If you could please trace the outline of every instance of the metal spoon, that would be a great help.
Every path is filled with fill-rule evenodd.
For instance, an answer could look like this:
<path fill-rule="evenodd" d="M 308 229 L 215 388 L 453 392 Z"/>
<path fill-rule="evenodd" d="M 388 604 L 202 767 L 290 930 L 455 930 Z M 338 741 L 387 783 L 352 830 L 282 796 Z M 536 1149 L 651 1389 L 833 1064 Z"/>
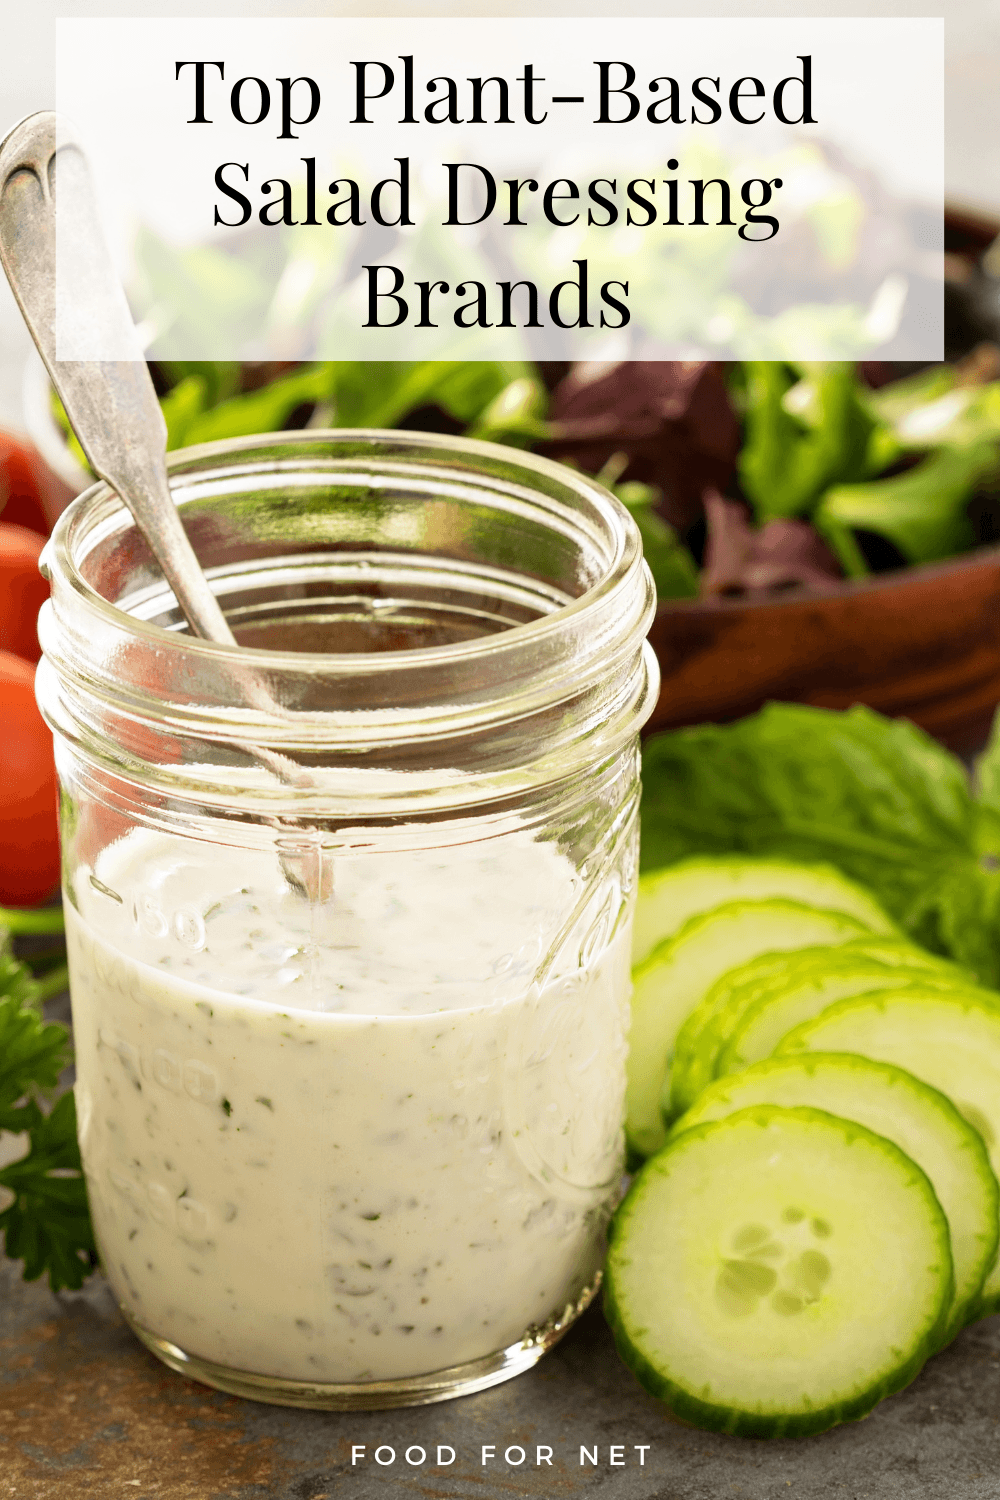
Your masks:
<path fill-rule="evenodd" d="M 55 114 L 33 114 L 15 126 L 0 145 L 0 258 L 26 323 L 91 466 L 123 498 L 158 561 L 194 634 L 232 646 L 234 638 L 189 542 L 169 490 L 166 467 L 166 426 L 120 282 L 103 240 L 85 158 L 63 124 L 57 151 Z M 59 293 L 60 344 L 65 356 L 84 344 L 89 329 L 100 324 L 126 356 L 118 362 L 96 363 L 56 357 L 56 181 L 61 233 L 72 237 L 73 254 L 61 257 Z"/>
<path fill-rule="evenodd" d="M 193 634 L 228 646 L 237 644 L 187 537 L 169 488 L 166 466 L 166 426 L 122 288 L 102 234 L 85 156 L 65 124 L 49 111 L 26 117 L 0 143 L 0 261 L 53 385 L 93 470 L 117 492 L 132 514 L 159 565 Z M 299 853 L 282 852 L 281 864 L 290 885 L 311 900 L 324 899 L 333 881 L 318 846 Z M 285 783 L 300 787 L 311 785 L 311 778 L 286 757 L 262 747 L 246 747 L 252 755 Z M 88 337 L 96 326 L 123 357 L 110 363 L 71 357 L 88 346 Z M 241 678 L 242 693 L 255 708 L 281 711 L 261 682 Z M 73 254 L 60 256 L 58 289 L 56 274 L 56 213 Z M 275 820 L 287 839 L 292 826 Z M 59 357 L 57 353 L 57 295 L 59 318 Z"/>

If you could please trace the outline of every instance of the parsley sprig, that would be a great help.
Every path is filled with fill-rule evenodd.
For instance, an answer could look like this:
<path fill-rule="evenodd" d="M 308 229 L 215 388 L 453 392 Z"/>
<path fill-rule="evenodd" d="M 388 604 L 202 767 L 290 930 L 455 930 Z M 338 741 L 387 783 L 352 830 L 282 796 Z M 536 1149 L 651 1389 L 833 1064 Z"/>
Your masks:
<path fill-rule="evenodd" d="M 10 945 L 10 933 L 53 933 L 61 930 L 61 912 L 23 913 L 0 909 L 0 1130 L 27 1134 L 28 1152 L 0 1170 L 0 1228 L 8 1256 L 23 1261 L 26 1281 L 48 1274 L 51 1289 L 78 1289 L 97 1261 L 77 1140 L 74 1097 L 70 1090 L 50 1106 L 49 1100 L 70 1057 L 69 1035 L 65 1026 L 45 1020 L 41 1012 L 42 1000 L 66 987 L 66 971 L 59 954 L 40 954 L 38 978 L 27 963 L 15 958 Z"/>

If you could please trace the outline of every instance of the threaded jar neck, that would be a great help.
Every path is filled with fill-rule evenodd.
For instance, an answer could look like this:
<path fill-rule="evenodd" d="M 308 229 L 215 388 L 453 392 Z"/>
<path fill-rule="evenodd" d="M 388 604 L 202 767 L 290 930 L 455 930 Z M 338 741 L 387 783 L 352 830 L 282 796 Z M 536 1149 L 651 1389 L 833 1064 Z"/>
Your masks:
<path fill-rule="evenodd" d="M 192 638 L 130 514 L 105 484 L 80 496 L 61 518 L 43 557 L 52 592 L 39 626 L 44 653 L 38 697 L 51 726 L 86 760 L 132 782 L 203 802 L 239 795 L 273 810 L 366 801 L 388 812 L 397 803 L 461 807 L 578 773 L 611 757 L 633 738 L 655 703 L 657 667 L 644 640 L 656 603 L 635 523 L 620 504 L 591 478 L 544 459 L 493 445 L 420 433 L 342 431 L 286 433 L 205 445 L 171 455 L 171 488 L 197 553 L 240 646 L 234 648 Z M 253 746 L 279 752 L 306 772 L 300 789 L 281 782 L 253 760 Z"/>

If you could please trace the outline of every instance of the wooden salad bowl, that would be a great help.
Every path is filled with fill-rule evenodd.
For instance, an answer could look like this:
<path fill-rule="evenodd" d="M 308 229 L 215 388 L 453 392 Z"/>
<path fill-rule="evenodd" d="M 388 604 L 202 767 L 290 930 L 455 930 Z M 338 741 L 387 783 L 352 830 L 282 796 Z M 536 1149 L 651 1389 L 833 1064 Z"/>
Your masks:
<path fill-rule="evenodd" d="M 838 582 L 751 602 L 733 598 L 667 601 L 659 606 L 649 638 L 660 663 L 662 690 L 648 728 L 652 732 L 707 721 L 722 722 L 754 711 L 773 698 L 838 709 L 860 702 L 888 715 L 908 717 L 959 754 L 969 754 L 983 745 L 1000 698 L 1000 547 L 992 546 L 934 565 L 904 569 L 864 580 Z"/>
<path fill-rule="evenodd" d="M 860 581 L 833 581 L 753 600 L 728 597 L 662 602 L 649 637 L 659 661 L 662 681 L 659 700 L 646 732 L 733 719 L 756 710 L 769 700 L 794 701 L 838 710 L 861 702 L 887 715 L 908 717 L 958 754 L 970 755 L 983 746 L 1000 699 L 1000 546 L 989 545 L 942 562 L 878 574 Z M 977 260 L 1000 232 L 996 218 L 948 207 L 945 217 L 945 249 L 952 255 Z M 975 329 L 957 332 L 975 342 Z"/>

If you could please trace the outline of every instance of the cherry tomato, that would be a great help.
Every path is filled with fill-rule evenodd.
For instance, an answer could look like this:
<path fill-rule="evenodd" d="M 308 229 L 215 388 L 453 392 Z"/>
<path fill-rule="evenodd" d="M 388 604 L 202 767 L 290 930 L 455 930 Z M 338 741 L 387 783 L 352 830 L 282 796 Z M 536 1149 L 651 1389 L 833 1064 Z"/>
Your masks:
<path fill-rule="evenodd" d="M 74 865 L 84 864 L 94 868 L 101 852 L 113 842 L 126 835 L 135 825 L 135 818 L 117 808 L 106 805 L 96 797 L 85 795 L 76 804 L 71 843 L 66 852 Z M 141 762 L 157 764 L 179 764 L 183 757 L 182 741 L 166 733 L 159 733 L 142 723 L 131 721 L 123 716 L 117 728 L 118 749 Z M 136 642 L 125 644 L 118 659 L 117 677 L 121 683 L 152 691 L 154 696 L 166 697 L 170 691 L 158 675 L 158 652 Z"/>
<path fill-rule="evenodd" d="M 52 737 L 36 705 L 34 693 L 35 667 L 17 655 L 0 651 L 0 890 L 0 904 L 22 907 L 36 905 L 51 897 L 59 881 L 60 865 L 57 813 L 57 787 Z"/>
<path fill-rule="evenodd" d="M 38 532 L 0 520 L 0 651 L 9 652 L 36 663 L 41 655 L 36 626 L 39 609 L 49 593 L 49 586 L 38 570 L 38 560 L 45 540 Z"/>
<path fill-rule="evenodd" d="M 52 527 L 45 505 L 38 474 L 42 461 L 33 448 L 19 441 L 8 433 L 0 432 L 0 511 L 4 522 L 26 527 L 46 537 Z"/>

